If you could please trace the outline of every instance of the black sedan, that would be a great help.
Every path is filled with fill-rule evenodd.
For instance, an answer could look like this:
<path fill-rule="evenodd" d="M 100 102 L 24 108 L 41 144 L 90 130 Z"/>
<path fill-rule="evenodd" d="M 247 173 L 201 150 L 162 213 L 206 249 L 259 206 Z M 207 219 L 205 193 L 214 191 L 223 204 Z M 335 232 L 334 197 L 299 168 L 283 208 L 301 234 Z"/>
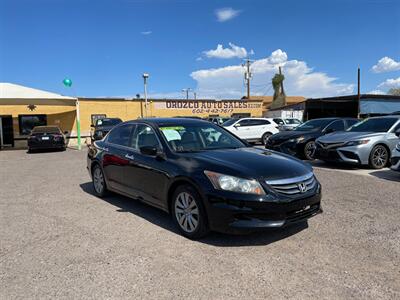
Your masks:
<path fill-rule="evenodd" d="M 60 128 L 56 126 L 35 126 L 32 130 L 28 138 L 28 152 L 31 152 L 35 150 L 44 149 L 53 149 L 66 150 L 66 140 L 64 135 Z"/>
<path fill-rule="evenodd" d="M 345 130 L 358 122 L 358 119 L 352 118 L 322 118 L 310 120 L 300 125 L 293 130 L 278 133 L 271 136 L 268 140 L 265 146 L 267 148 L 295 156 L 303 159 L 312 160 L 313 158 L 316 147 L 315 140 L 321 136 L 330 133 Z"/>
<path fill-rule="evenodd" d="M 172 215 L 174 221 L 182 234 L 193 239 L 202 237 L 210 230 L 234 233 L 258 229 L 283 227 L 296 222 L 303 221 L 321 212 L 321 188 L 310 166 L 292 157 L 267 150 L 254 148 L 217 125 L 201 120 L 173 118 L 169 119 L 144 119 L 125 122 L 113 128 L 105 138 L 89 146 L 87 162 L 87 167 L 92 179 L 95 193 L 102 198 L 110 190 L 142 201 L 166 211 Z"/>

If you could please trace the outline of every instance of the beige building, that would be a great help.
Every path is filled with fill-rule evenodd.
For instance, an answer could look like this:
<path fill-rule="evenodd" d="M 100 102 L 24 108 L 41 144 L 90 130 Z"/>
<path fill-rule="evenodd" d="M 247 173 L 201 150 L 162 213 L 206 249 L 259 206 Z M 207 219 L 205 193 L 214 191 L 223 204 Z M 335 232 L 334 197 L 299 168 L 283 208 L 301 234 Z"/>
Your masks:
<path fill-rule="evenodd" d="M 76 128 L 77 106 L 78 104 L 81 127 L 81 136 L 85 138 L 90 136 L 90 131 L 93 120 L 99 117 L 119 117 L 124 121 L 144 117 L 165 117 L 188 116 L 206 117 L 211 116 L 256 116 L 260 117 L 263 113 L 263 100 L 259 99 L 241 100 L 192 100 L 170 99 L 149 99 L 146 107 L 144 99 L 108 98 L 78 98 L 70 97 L 9 83 L 0 83 L 0 148 L 15 147 L 26 147 L 26 140 L 32 128 L 39 125 L 58 125 L 62 131 L 68 131 L 70 145 L 76 143 L 77 132 Z"/>

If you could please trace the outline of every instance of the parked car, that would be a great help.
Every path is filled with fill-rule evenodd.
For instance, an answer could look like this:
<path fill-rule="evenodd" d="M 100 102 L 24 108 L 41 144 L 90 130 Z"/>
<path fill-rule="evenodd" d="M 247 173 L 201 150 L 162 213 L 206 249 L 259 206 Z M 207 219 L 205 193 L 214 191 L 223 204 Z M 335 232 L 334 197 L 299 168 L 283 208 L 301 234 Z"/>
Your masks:
<path fill-rule="evenodd" d="M 391 168 L 392 170 L 400 172 L 400 141 L 396 146 L 394 150 L 392 151 L 391 164 Z"/>
<path fill-rule="evenodd" d="M 314 141 L 319 137 L 326 134 L 339 131 L 343 131 L 357 122 L 357 119 L 345 118 L 322 118 L 320 119 L 316 119 L 310 120 L 300 125 L 293 130 L 281 132 L 270 137 L 266 145 L 266 148 L 282 152 L 288 154 L 296 156 L 303 159 L 312 160 L 313 158 L 316 146 Z"/>
<path fill-rule="evenodd" d="M 272 134 L 279 133 L 278 126 L 272 119 L 262 118 L 242 118 L 240 119 L 232 119 L 222 124 L 223 127 L 240 138 L 249 142 L 262 142 L 264 145 Z"/>
<path fill-rule="evenodd" d="M 45 149 L 53 149 L 66 150 L 66 143 L 65 134 L 67 134 L 67 131 L 63 133 L 58 126 L 35 126 L 32 130 L 28 138 L 28 152 L 33 152 L 34 150 Z"/>
<path fill-rule="evenodd" d="M 338 161 L 352 164 L 363 165 L 368 165 L 370 168 L 377 169 L 383 168 L 389 164 L 391 155 L 391 150 L 394 149 L 399 140 L 400 132 L 400 116 L 389 116 L 385 117 L 374 117 L 366 119 L 356 124 L 344 132 L 327 135 L 318 139 L 316 143 L 316 147 L 315 157 L 321 160 L 328 161 Z"/>
<path fill-rule="evenodd" d="M 282 122 L 278 123 L 279 125 L 279 130 L 282 131 L 287 131 L 292 130 L 301 124 L 303 123 L 299 120 L 295 118 L 284 118 L 283 117 Z"/>
<path fill-rule="evenodd" d="M 203 120 L 168 118 L 155 118 L 124 122 L 115 127 L 105 138 L 89 146 L 87 164 L 87 168 L 92 178 L 95 195 L 102 197 L 111 191 L 140 200 L 170 213 L 181 233 L 188 238 L 196 239 L 205 235 L 211 230 L 226 232 L 244 232 L 259 229 L 284 227 L 295 222 L 303 221 L 321 212 L 321 187 L 310 166 L 298 160 L 286 155 L 254 148 L 221 127 Z M 219 138 L 212 140 L 207 138 L 210 132 Z"/>
<path fill-rule="evenodd" d="M 208 121 L 218 125 L 222 125 L 222 124 L 230 119 L 231 118 L 225 117 L 210 117 L 206 119 L 208 120 Z"/>
<path fill-rule="evenodd" d="M 98 119 L 95 124 L 91 126 L 92 130 L 91 131 L 91 136 L 92 142 L 98 140 L 102 139 L 113 127 L 121 123 L 123 121 L 119 118 L 101 118 L 103 119 Z"/>

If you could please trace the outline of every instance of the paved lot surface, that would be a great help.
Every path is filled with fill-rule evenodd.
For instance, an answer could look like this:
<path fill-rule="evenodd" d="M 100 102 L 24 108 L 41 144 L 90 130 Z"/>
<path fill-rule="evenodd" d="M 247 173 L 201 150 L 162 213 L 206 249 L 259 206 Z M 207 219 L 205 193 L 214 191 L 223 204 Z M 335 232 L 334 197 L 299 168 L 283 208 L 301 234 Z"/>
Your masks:
<path fill-rule="evenodd" d="M 0 151 L 0 299 L 20 298 L 52 299 L 57 298 L 80 299 L 127 298 L 136 299 L 141 298 L 162 299 L 185 298 L 220 299 L 224 298 L 267 299 L 295 298 L 300 299 L 318 298 L 323 299 L 400 299 L 400 175 L 386 170 L 382 176 L 347 169 L 336 171 L 323 167 L 314 168 L 324 190 L 323 203 L 324 213 L 310 220 L 308 226 L 300 225 L 284 230 L 244 236 L 232 236 L 214 233 L 202 241 L 190 241 L 178 235 L 168 216 L 159 210 L 120 196 L 112 196 L 103 200 L 93 196 L 89 177 L 85 168 L 85 152 L 70 150 L 66 152 L 27 154 L 23 151 Z"/>

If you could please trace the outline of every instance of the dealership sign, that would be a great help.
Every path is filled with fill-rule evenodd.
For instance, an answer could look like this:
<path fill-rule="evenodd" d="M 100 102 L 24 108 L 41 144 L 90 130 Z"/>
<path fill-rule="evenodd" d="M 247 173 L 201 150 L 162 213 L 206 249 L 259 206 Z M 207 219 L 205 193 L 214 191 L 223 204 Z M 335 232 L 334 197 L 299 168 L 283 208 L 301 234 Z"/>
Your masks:
<path fill-rule="evenodd" d="M 233 101 L 211 101 L 181 100 L 167 100 L 164 102 L 155 102 L 155 109 L 169 109 L 186 110 L 191 109 L 193 114 L 210 113 L 231 113 L 235 110 L 240 109 L 240 110 L 247 109 L 257 109 L 261 108 L 261 103 L 249 103 L 246 101 L 239 101 L 241 100 Z"/>

